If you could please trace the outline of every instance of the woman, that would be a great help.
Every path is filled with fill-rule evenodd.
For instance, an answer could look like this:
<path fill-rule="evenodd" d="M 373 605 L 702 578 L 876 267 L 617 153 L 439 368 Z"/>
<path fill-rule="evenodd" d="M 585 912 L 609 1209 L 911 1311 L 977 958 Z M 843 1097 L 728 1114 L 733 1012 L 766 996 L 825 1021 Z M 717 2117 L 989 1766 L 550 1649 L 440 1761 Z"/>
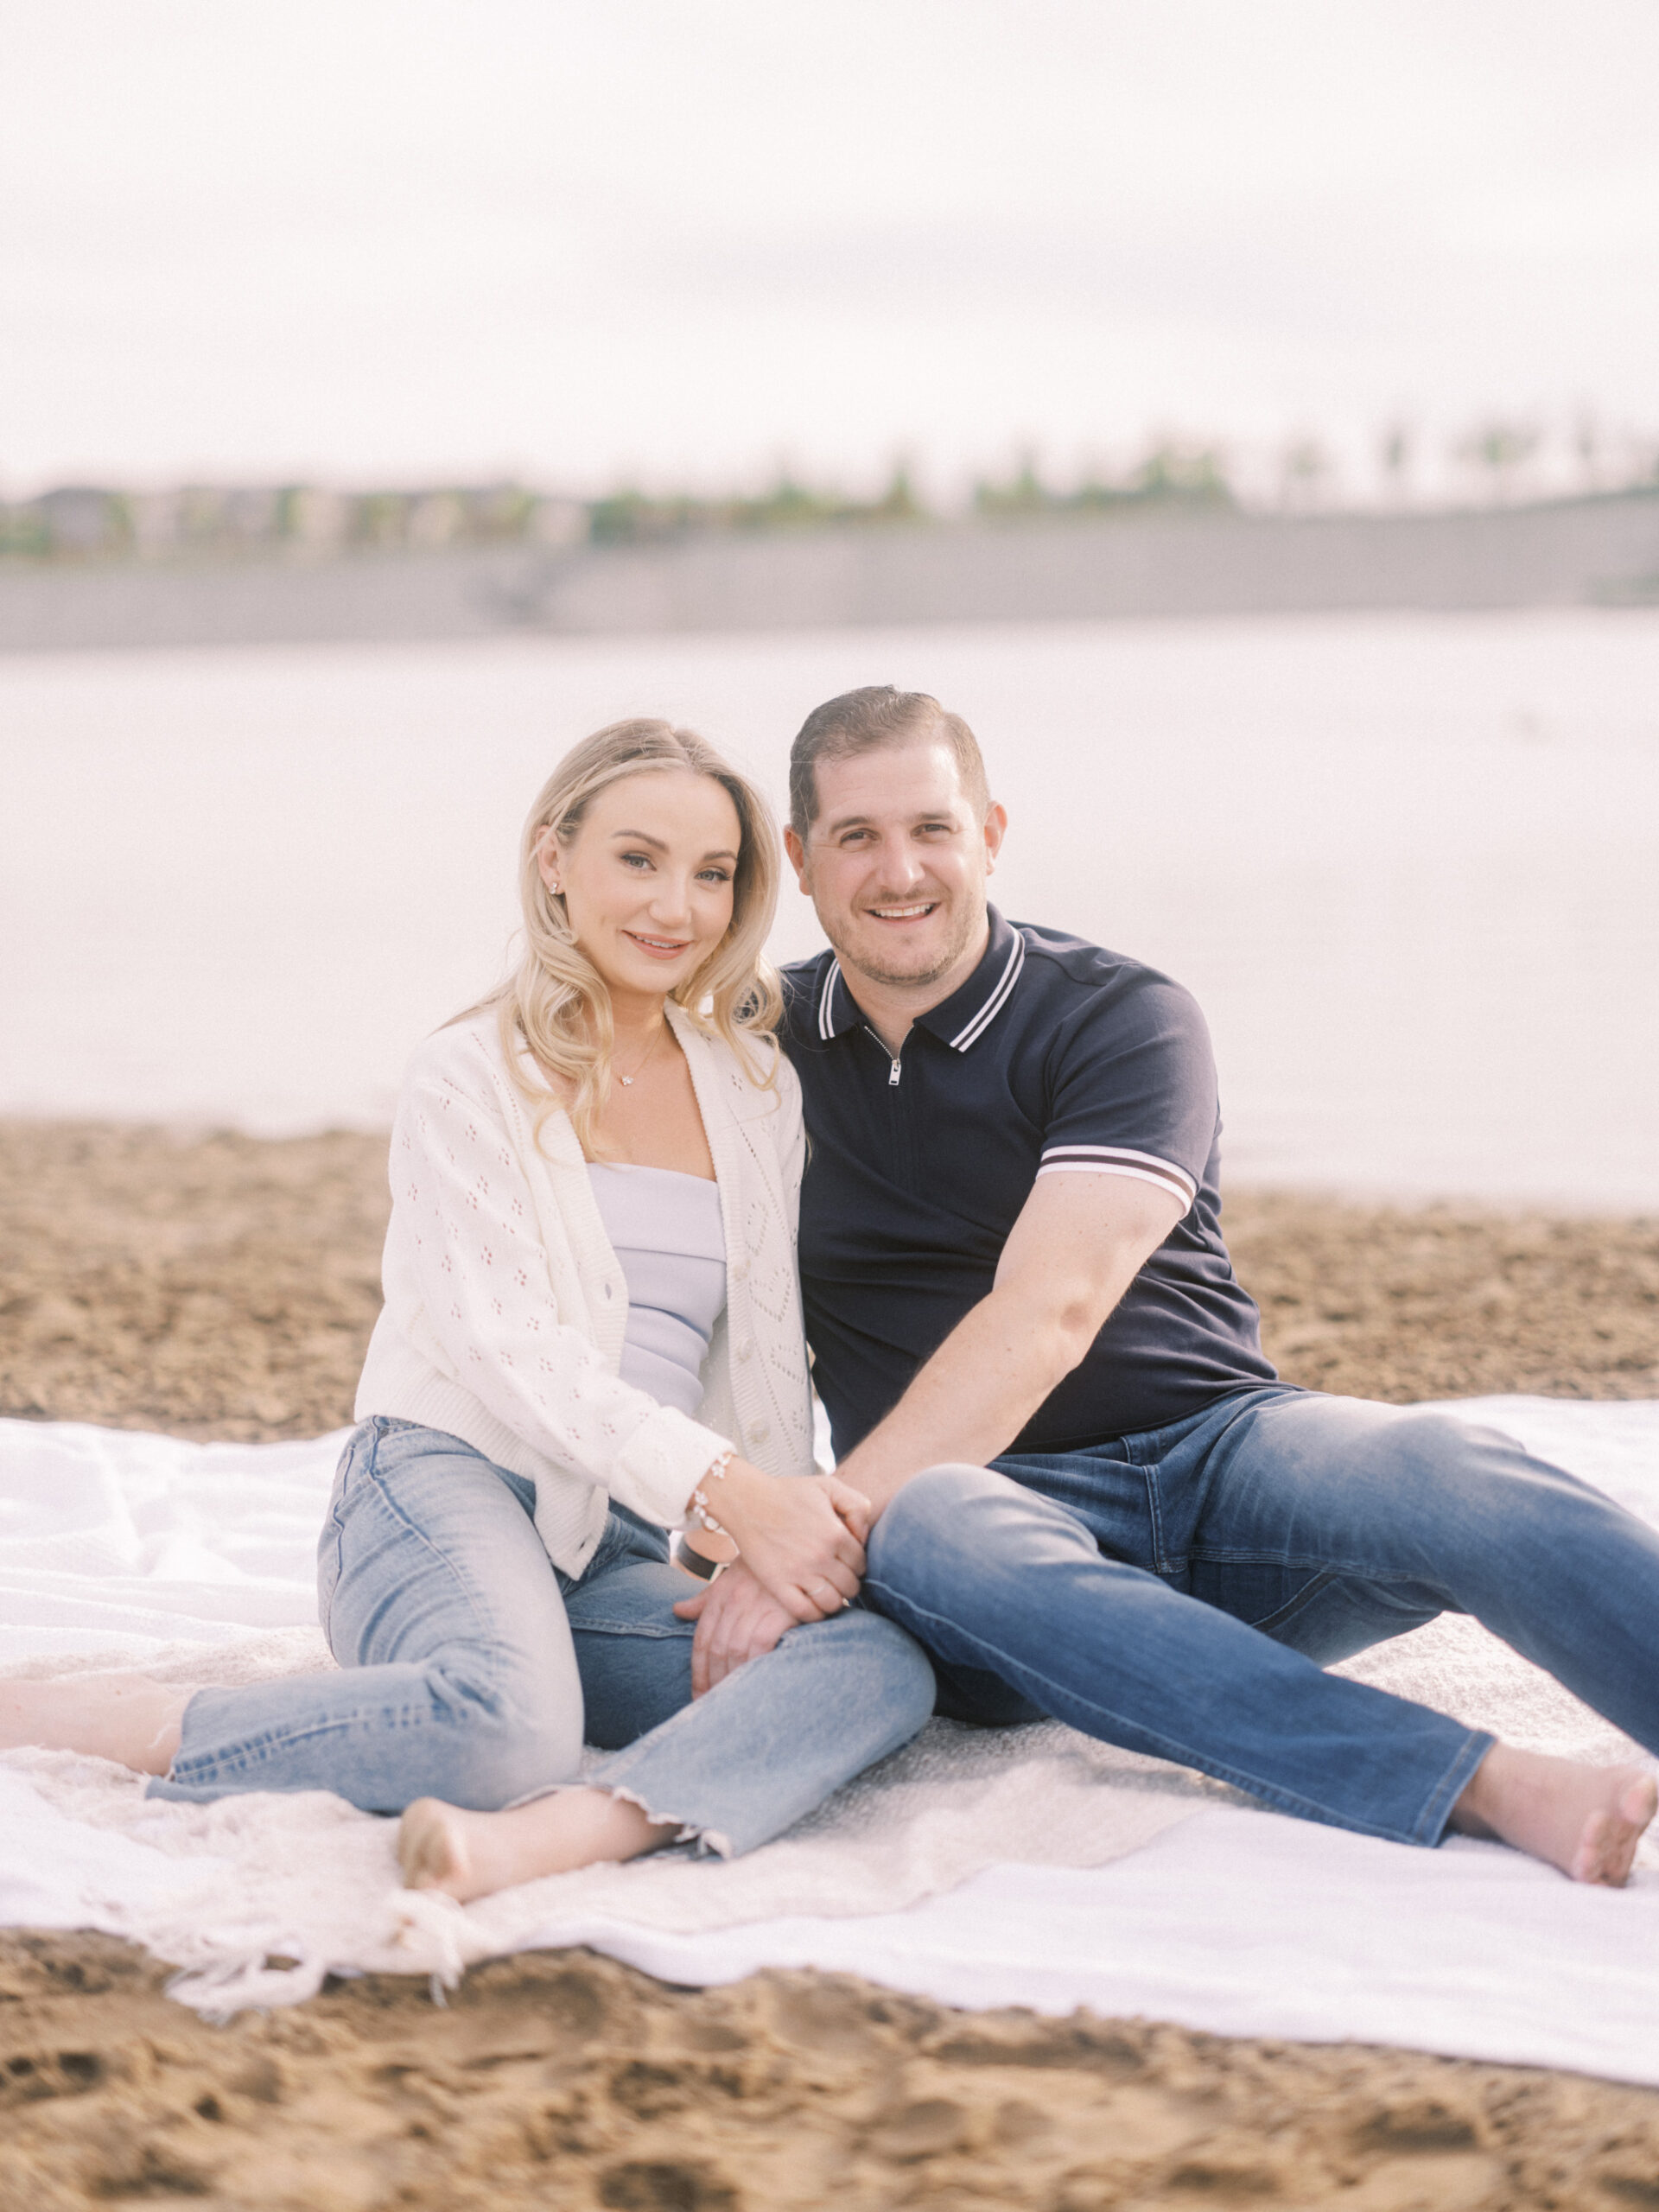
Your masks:
<path fill-rule="evenodd" d="M 804 1142 L 797 1081 L 770 1035 L 779 999 L 761 952 L 776 905 L 778 837 L 762 798 L 696 735 L 638 720 L 602 729 L 563 760 L 531 810 L 521 848 L 524 955 L 497 997 L 428 1039 L 411 1065 L 393 1130 L 385 1293 L 319 1551 L 320 1612 L 340 1673 L 188 1693 L 136 1675 L 10 1686 L 7 1739 L 97 1751 L 155 1776 L 151 1795 L 199 1802 L 238 1790 L 327 1789 L 371 1811 L 404 1811 L 399 1842 L 406 1881 L 467 1898 L 534 1876 L 690 1840 L 727 1854 L 764 1842 L 918 1729 L 933 1707 L 933 1676 L 919 1649 L 897 1625 L 850 1605 L 863 1570 L 867 1502 L 811 1465 L 811 1420 L 793 1244 Z M 777 1648 L 692 1701 L 690 1623 L 672 1610 L 696 1585 L 669 1559 L 668 1529 L 683 1527 L 686 1565 L 706 1577 L 736 1553 L 797 1624 Z M 584 1738 L 610 1754 L 575 1784 Z"/>

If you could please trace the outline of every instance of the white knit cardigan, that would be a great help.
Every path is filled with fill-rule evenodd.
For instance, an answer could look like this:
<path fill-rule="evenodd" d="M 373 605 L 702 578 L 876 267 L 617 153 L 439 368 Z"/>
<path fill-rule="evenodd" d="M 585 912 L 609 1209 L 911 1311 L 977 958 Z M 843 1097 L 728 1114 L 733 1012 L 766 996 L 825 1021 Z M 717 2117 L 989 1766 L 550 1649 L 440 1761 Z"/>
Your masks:
<path fill-rule="evenodd" d="M 356 1400 L 356 1416 L 393 1415 L 456 1436 L 537 1486 L 536 1526 L 556 1566 L 579 1574 L 597 1545 L 612 1498 L 662 1527 L 681 1527 L 692 1490 L 716 1457 L 731 1448 L 774 1475 L 811 1472 L 811 1418 L 795 1246 L 804 1147 L 798 1080 L 780 1053 L 772 1089 L 754 1084 L 728 1046 L 694 1026 L 671 1001 L 668 1019 L 687 1060 L 716 1173 L 727 1252 L 727 1303 L 704 1364 L 705 1393 L 696 1421 L 619 1378 L 628 1307 L 625 1279 L 598 1211 L 580 1144 L 562 1108 L 547 1114 L 537 1146 L 531 1103 L 509 1078 L 493 1008 L 436 1033 L 414 1055 L 395 1120 L 389 1168 L 393 1204 L 382 1268 L 385 1302 L 371 1341 Z M 526 1052 L 525 1080 L 545 1089 Z"/>

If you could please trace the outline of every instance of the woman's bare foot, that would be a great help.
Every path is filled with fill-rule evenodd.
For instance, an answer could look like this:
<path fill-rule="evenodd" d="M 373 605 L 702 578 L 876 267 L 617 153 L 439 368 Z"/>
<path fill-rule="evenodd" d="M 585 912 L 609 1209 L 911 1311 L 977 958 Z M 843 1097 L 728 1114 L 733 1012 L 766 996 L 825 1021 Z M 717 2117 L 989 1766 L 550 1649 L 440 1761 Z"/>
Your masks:
<path fill-rule="evenodd" d="M 677 1823 L 653 1823 L 641 1808 L 604 1789 L 571 1788 L 506 1811 L 472 1812 L 429 1797 L 414 1802 L 403 1815 L 397 1844 L 406 1888 L 439 1890 L 463 1903 L 534 1878 L 597 1863 L 626 1860 L 670 1843 L 678 1832 Z"/>
<path fill-rule="evenodd" d="M 1488 1754 L 1452 1812 L 1451 1825 L 1463 1832 L 1497 1839 L 1546 1861 L 1579 1882 L 1622 1887 L 1629 1878 L 1638 1841 L 1659 1808 L 1659 1785 L 1650 1773 L 1637 1766 L 1598 1768 L 1499 1745 Z"/>
<path fill-rule="evenodd" d="M 107 1758 L 144 1774 L 165 1775 L 178 1751 L 183 1713 L 194 1691 L 133 1673 L 79 1675 L 58 1681 L 0 1681 L 0 1750 L 29 1747 L 70 1751 Z"/>

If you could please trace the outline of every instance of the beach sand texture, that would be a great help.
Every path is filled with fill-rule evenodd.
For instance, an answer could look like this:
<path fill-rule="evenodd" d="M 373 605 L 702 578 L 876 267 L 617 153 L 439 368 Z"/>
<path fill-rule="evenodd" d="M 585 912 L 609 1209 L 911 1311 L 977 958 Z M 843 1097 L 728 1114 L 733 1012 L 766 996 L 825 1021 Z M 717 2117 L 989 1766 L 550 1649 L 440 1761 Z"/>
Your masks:
<path fill-rule="evenodd" d="M 1154 2204 L 1477 2212 L 1477 2208 L 1659 2206 L 1659 2093 L 1391 2050 L 1227 2041 L 1159 2024 L 955 2012 L 836 1976 L 766 1974 L 725 1991 L 680 1992 L 588 1954 L 538 1954 L 475 1969 L 442 2011 L 421 1982 L 375 1978 L 339 1986 L 296 2012 L 208 2027 L 162 1996 L 167 1968 L 101 1936 L 10 1934 L 0 1939 L 0 2203 L 36 2212 L 119 2203 L 302 2212 L 545 2205 L 683 2212 L 759 2212 L 825 2204 L 1084 2211 Z M 0 1124 L 0 1414 L 250 1439 L 310 1434 L 346 1422 L 362 1346 L 378 1305 L 378 1249 L 385 1212 L 383 1142 L 352 1134 L 280 1141 L 45 1122 Z M 1269 1349 L 1292 1380 L 1397 1401 L 1511 1391 L 1599 1397 L 1659 1396 L 1659 1221 L 1571 1221 L 1440 1208 L 1414 1212 L 1242 1193 L 1227 1208 L 1239 1270 L 1263 1305 Z"/>

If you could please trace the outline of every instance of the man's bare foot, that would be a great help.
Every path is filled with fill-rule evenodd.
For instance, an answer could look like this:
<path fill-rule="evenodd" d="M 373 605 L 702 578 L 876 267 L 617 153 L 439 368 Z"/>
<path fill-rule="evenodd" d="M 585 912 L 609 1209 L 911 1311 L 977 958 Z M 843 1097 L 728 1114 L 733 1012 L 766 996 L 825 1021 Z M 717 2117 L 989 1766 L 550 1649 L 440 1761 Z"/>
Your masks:
<path fill-rule="evenodd" d="M 402 1816 L 397 1846 L 406 1888 L 439 1890 L 463 1903 L 531 1879 L 598 1863 L 626 1860 L 665 1845 L 678 1833 L 677 1823 L 652 1823 L 641 1808 L 604 1789 L 572 1788 L 502 1812 L 472 1812 L 429 1797 L 413 1802 Z"/>
<path fill-rule="evenodd" d="M 107 1758 L 144 1774 L 165 1775 L 178 1751 L 183 1712 L 195 1691 L 130 1673 L 73 1676 L 59 1681 L 6 1681 L 0 1683 L 0 1750 L 29 1747 L 70 1751 Z"/>
<path fill-rule="evenodd" d="M 1659 1808 L 1659 1784 L 1647 1770 L 1634 1766 L 1598 1768 L 1499 1745 L 1486 1756 L 1451 1815 L 1451 1825 L 1463 1832 L 1497 1839 L 1545 1861 L 1579 1882 L 1622 1887 L 1629 1878 L 1638 1841 Z"/>

